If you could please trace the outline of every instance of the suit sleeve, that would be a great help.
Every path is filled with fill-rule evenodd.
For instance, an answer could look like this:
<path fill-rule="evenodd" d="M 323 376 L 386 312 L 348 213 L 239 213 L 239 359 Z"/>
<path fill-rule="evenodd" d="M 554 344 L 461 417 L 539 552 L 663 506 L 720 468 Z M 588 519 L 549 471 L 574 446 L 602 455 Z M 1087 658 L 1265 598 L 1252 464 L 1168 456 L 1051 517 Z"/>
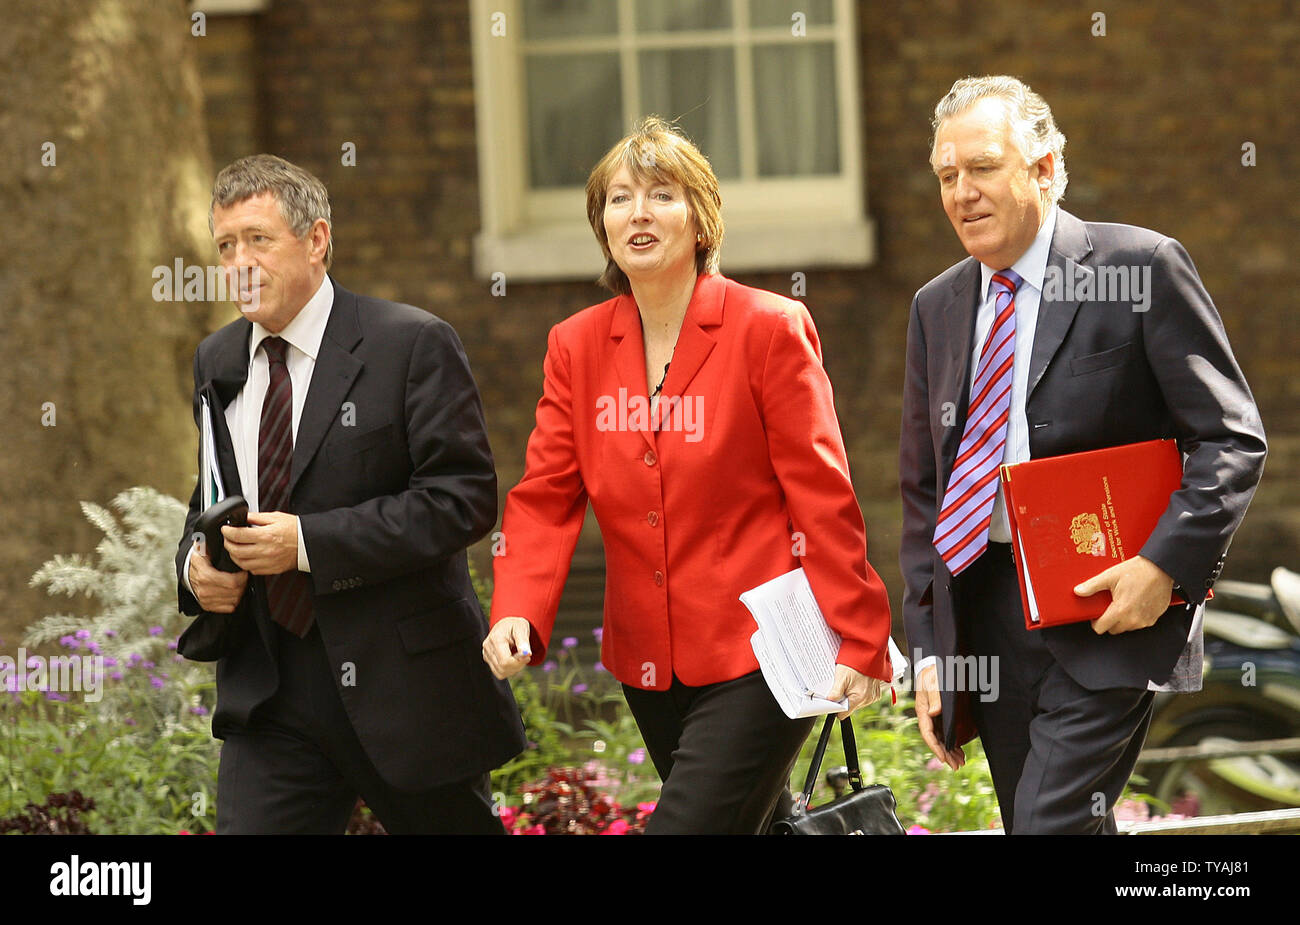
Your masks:
<path fill-rule="evenodd" d="M 507 497 L 502 526 L 504 553 L 494 557 L 494 585 L 490 621 L 493 626 L 506 616 L 521 616 L 531 624 L 531 664 L 542 663 L 586 511 L 588 497 L 579 466 L 573 424 L 570 360 L 555 328 L 551 328 L 544 365 L 544 391 L 536 410 L 536 424 L 527 444 L 525 475 Z"/>
<path fill-rule="evenodd" d="M 823 367 L 818 335 L 806 309 L 800 303 L 795 310 L 779 313 L 763 364 L 761 402 L 770 460 L 784 494 L 792 527 L 802 538 L 801 564 L 829 626 L 843 638 L 837 661 L 871 677 L 889 680 L 891 675 L 886 646 L 891 626 L 887 589 L 867 560 L 865 527 L 849 475 L 846 454 L 833 401 L 831 385 Z"/>
<path fill-rule="evenodd" d="M 900 444 L 899 474 L 903 511 L 900 563 L 905 583 L 904 600 L 904 621 L 910 650 L 919 651 L 921 659 L 935 655 L 933 620 L 934 551 L 932 543 L 937 505 L 938 473 L 931 436 L 927 374 L 927 349 L 919 314 L 918 301 L 915 297 L 911 307 L 907 335 L 905 376 Z"/>
<path fill-rule="evenodd" d="M 1152 256 L 1151 303 L 1143 318 L 1143 337 L 1148 362 L 1172 415 L 1185 460 L 1183 480 L 1141 553 L 1173 577 L 1191 603 L 1200 603 L 1217 578 L 1228 546 L 1243 517 L 1261 475 L 1267 448 L 1254 398 L 1232 353 L 1220 318 L 1185 249 L 1175 240 L 1166 238 L 1157 245 Z"/>
<path fill-rule="evenodd" d="M 496 476 L 479 395 L 462 344 L 450 324 L 432 316 L 419 329 L 411 351 L 405 385 L 404 413 L 408 445 L 413 467 L 406 490 L 369 499 L 358 504 L 299 516 L 303 540 L 311 555 L 313 589 L 319 596 L 334 592 L 333 580 L 341 576 L 360 576 L 365 584 L 376 584 L 414 572 L 461 551 L 485 535 L 494 524 L 497 511 Z"/>

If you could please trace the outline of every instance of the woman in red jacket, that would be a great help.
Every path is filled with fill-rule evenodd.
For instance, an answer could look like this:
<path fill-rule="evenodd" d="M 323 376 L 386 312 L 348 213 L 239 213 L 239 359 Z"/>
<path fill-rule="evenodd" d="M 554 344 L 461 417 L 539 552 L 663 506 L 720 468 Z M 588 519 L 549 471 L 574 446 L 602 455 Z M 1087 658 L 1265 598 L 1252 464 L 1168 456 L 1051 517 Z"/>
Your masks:
<path fill-rule="evenodd" d="M 802 565 L 829 625 L 842 637 L 831 699 L 847 696 L 849 712 L 877 697 L 890 672 L 886 651 L 890 620 L 886 589 L 867 561 L 864 523 L 854 494 L 817 332 L 802 303 L 732 282 L 717 273 L 722 229 L 718 183 L 707 160 L 676 128 L 652 116 L 606 153 L 586 185 L 589 218 L 608 263 L 601 281 L 618 295 L 558 323 L 549 333 L 544 382 L 522 480 L 508 495 L 503 522 L 504 554 L 495 557 L 491 630 L 483 646 L 484 658 L 501 679 L 542 661 L 589 500 L 600 527 L 607 560 L 602 661 L 620 682 L 664 785 L 647 832 L 752 833 L 764 831 L 813 719 L 788 720 L 769 693 L 748 640 L 756 628 L 739 594 Z"/>

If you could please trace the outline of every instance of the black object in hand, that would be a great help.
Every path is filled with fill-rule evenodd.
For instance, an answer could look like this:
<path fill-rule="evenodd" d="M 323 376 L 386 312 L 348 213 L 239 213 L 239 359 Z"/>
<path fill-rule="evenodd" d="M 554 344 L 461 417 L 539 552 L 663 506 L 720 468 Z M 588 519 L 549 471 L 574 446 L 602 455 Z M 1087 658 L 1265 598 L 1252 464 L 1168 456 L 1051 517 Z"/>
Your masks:
<path fill-rule="evenodd" d="M 225 546 L 221 528 L 226 525 L 243 527 L 247 525 L 248 504 L 243 497 L 235 495 L 215 504 L 201 513 L 195 524 L 195 535 L 202 534 L 206 547 L 206 554 L 214 566 L 219 570 L 232 573 L 242 571 L 231 558 Z"/>

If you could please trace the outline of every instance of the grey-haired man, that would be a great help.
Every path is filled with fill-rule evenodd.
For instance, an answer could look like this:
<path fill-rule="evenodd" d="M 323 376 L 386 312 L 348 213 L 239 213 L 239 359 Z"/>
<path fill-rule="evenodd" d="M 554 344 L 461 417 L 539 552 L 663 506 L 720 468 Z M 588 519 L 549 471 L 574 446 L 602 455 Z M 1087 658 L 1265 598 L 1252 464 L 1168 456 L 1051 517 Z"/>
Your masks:
<path fill-rule="evenodd" d="M 904 615 L 910 646 L 919 653 L 915 682 L 921 733 L 935 754 L 955 769 L 965 761 L 960 745 L 978 732 L 988 756 L 1007 833 L 1114 832 L 1113 808 L 1135 765 L 1150 720 L 1154 689 L 1199 689 L 1201 641 L 1200 610 L 1260 477 L 1267 447 L 1249 388 L 1231 352 L 1221 321 L 1186 252 L 1176 240 L 1138 227 L 1083 222 L 1056 206 L 1066 183 L 1062 136 L 1043 98 L 1014 77 L 959 79 L 936 107 L 931 159 L 945 211 L 969 256 L 919 289 L 910 310 L 900 461 L 904 522 L 901 562 L 906 584 Z M 1141 552 L 1075 589 L 1084 596 L 1107 589 L 1114 600 L 1096 621 L 1031 631 L 1025 629 L 997 465 L 1166 437 L 1176 438 L 1186 457 L 1182 484 Z M 954 688 L 956 658 L 983 658 L 998 673 L 996 698 Z M 1074 285 L 1118 275 L 1132 282 L 1121 293 Z M 1175 584 L 1191 605 L 1168 607 Z"/>

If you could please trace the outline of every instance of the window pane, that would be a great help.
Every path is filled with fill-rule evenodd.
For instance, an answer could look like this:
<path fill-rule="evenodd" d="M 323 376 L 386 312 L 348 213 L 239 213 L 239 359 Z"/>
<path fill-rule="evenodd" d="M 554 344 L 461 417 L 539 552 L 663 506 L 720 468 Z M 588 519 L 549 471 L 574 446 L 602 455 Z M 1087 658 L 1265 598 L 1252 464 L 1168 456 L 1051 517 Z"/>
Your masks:
<path fill-rule="evenodd" d="M 732 24 L 731 9 L 731 0 L 636 0 L 636 29 L 643 32 L 673 31 L 730 28 Z"/>
<path fill-rule="evenodd" d="M 643 115 L 654 114 L 669 120 L 676 119 L 683 130 L 709 159 L 718 178 L 739 176 L 738 127 L 733 49 L 729 48 L 706 48 L 675 51 L 647 51 L 640 55 L 641 98 Z"/>
<path fill-rule="evenodd" d="M 529 39 L 611 34 L 617 31 L 617 4 L 606 0 L 523 0 L 522 10 L 524 17 L 524 38 Z"/>
<path fill-rule="evenodd" d="M 621 85 L 617 54 L 585 54 L 558 56 L 533 55 L 527 57 L 525 72 L 528 107 L 530 181 L 533 188 L 585 185 L 588 174 L 608 148 L 622 136 Z"/>
<path fill-rule="evenodd" d="M 751 0 L 751 24 L 756 27 L 790 26 L 794 25 L 793 14 L 797 12 L 805 15 L 805 25 L 829 24 L 833 23 L 833 0 Z"/>
<path fill-rule="evenodd" d="M 761 176 L 780 176 L 839 173 L 840 168 L 838 118 L 834 45 L 830 43 L 794 43 L 754 47 L 753 57 L 759 172 Z"/>

